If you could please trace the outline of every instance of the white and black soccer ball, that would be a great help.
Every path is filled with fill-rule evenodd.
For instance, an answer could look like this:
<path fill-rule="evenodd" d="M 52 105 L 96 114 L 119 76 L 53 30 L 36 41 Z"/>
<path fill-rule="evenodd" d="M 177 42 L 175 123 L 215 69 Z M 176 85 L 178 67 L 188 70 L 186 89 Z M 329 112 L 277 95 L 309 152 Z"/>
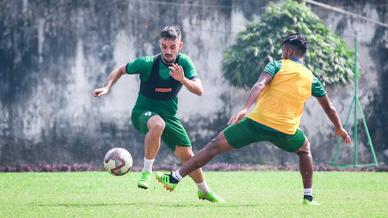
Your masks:
<path fill-rule="evenodd" d="M 118 148 L 113 148 L 106 153 L 104 160 L 104 166 L 105 170 L 109 172 L 111 174 L 116 176 L 120 176 L 124 175 L 129 172 L 132 166 L 133 162 L 132 156 L 131 155 L 126 149 L 117 147 Z"/>

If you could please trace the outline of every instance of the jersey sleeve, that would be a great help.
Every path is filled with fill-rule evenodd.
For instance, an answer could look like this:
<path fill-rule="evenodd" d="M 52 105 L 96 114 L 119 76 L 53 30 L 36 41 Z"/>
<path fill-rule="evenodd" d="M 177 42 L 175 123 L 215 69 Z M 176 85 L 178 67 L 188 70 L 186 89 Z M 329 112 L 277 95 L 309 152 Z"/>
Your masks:
<path fill-rule="evenodd" d="M 323 86 L 321 82 L 314 76 L 313 75 L 312 88 L 312 96 L 317 97 L 322 97 L 326 95 L 326 91 Z"/>
<path fill-rule="evenodd" d="M 131 62 L 127 63 L 126 68 L 125 67 L 127 74 L 142 74 L 145 70 L 147 63 L 147 57 L 140 57 L 135 59 Z"/>
<path fill-rule="evenodd" d="M 272 76 L 273 78 L 277 72 L 281 69 L 281 61 L 275 60 L 270 62 L 265 66 L 264 71 L 265 72 Z"/>
<path fill-rule="evenodd" d="M 194 64 L 190 58 L 187 55 L 181 54 L 179 62 L 183 68 L 184 70 L 185 77 L 191 80 L 194 79 L 199 78 L 199 76 L 196 69 Z"/>

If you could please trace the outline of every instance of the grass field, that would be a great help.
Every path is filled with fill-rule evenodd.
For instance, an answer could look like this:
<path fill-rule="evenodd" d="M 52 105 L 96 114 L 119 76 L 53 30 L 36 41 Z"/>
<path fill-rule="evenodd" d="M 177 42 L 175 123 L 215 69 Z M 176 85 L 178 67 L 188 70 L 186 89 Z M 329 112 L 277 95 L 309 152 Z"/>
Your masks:
<path fill-rule="evenodd" d="M 144 191 L 135 187 L 139 173 L 130 173 L 121 177 L 114 177 L 105 172 L 53 173 L 0 173 L 0 217 L 203 217 L 332 217 L 388 217 L 388 173 L 356 172 L 315 172 L 314 191 L 316 198 L 322 205 L 315 207 L 302 206 L 302 191 L 300 175 L 296 172 L 275 171 L 251 172 L 244 172 L 206 172 L 207 179 L 212 189 L 226 200 L 227 204 L 214 204 L 196 199 L 196 188 L 188 177 L 171 193 L 165 190 L 154 179 L 151 189 Z"/>

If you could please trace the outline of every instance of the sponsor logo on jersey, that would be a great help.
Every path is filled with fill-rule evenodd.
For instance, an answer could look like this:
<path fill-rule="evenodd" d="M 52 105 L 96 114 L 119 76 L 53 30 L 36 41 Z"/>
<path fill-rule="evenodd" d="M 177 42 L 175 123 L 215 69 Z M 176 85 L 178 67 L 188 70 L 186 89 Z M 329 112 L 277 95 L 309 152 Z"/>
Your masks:
<path fill-rule="evenodd" d="M 172 92 L 172 88 L 155 88 L 155 92 L 163 93 Z"/>

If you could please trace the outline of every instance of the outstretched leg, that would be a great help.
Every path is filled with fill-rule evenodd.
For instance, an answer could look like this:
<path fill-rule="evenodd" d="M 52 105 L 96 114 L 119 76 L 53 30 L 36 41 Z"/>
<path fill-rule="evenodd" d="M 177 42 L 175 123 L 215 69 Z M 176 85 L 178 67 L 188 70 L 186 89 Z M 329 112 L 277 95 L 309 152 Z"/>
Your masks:
<path fill-rule="evenodd" d="M 217 137 L 210 142 L 181 167 L 178 171 L 181 177 L 186 177 L 184 176 L 188 175 L 195 170 L 201 168 L 217 155 L 222 153 L 233 149 L 234 148 L 230 145 L 229 145 L 225 137 L 223 132 L 222 132 L 217 135 Z"/>
<path fill-rule="evenodd" d="M 210 142 L 201 150 L 197 153 L 189 160 L 179 169 L 171 174 L 170 175 L 162 174 L 161 173 L 156 175 L 158 180 L 165 186 L 165 188 L 171 191 L 174 190 L 179 181 L 184 177 L 194 172 L 195 175 L 195 170 L 199 169 L 206 164 L 217 155 L 224 152 L 231 150 L 232 146 L 228 144 L 225 137 L 222 131 L 217 137 Z"/>
<path fill-rule="evenodd" d="M 183 147 L 177 146 L 175 152 L 175 154 L 178 158 L 182 164 L 184 164 L 190 159 L 194 156 L 194 154 L 191 147 Z M 193 180 L 196 184 L 204 182 L 204 178 L 202 169 L 200 168 L 199 168 L 190 173 L 189 175 Z"/>
<path fill-rule="evenodd" d="M 223 199 L 210 190 L 208 186 L 204 177 L 203 172 L 201 168 L 199 168 L 190 173 L 189 175 L 193 180 L 196 184 L 198 188 L 198 192 L 197 194 L 199 198 L 199 199 L 206 200 L 213 202 L 225 202 Z M 188 160 L 194 156 L 194 154 L 191 147 L 188 147 L 176 146 L 175 153 L 177 157 L 178 157 L 182 164 L 186 163 Z"/>

